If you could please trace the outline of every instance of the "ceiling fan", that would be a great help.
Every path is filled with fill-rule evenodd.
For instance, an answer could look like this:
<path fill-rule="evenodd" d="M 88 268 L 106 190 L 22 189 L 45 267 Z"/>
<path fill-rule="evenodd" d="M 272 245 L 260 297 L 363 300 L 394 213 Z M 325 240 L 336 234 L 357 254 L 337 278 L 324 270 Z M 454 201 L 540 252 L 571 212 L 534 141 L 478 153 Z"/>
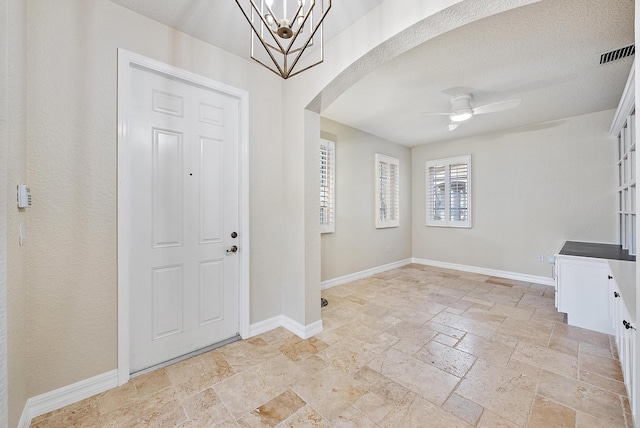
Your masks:
<path fill-rule="evenodd" d="M 447 112 L 433 112 L 421 111 L 418 113 L 423 113 L 431 115 L 448 115 L 450 120 L 448 128 L 451 132 L 458 127 L 460 123 L 469 119 L 475 115 L 498 112 L 517 107 L 521 103 L 521 99 L 506 100 L 488 104 L 472 108 L 471 105 L 472 94 L 468 93 L 464 93 L 452 97 L 451 101 L 452 107 L 451 111 Z"/>

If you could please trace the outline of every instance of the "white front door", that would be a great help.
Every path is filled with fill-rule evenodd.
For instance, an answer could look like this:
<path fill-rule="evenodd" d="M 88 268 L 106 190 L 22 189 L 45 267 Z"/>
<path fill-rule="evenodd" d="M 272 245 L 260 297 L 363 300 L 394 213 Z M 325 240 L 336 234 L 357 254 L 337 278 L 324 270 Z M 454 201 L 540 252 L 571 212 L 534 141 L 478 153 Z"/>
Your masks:
<path fill-rule="evenodd" d="M 239 276 L 238 253 L 232 251 L 239 246 L 238 158 L 240 111 L 238 98 L 176 78 L 142 68 L 132 68 L 128 85 L 128 126 L 124 149 L 124 173 L 127 178 L 128 219 L 123 233 L 127 234 L 129 261 L 126 276 L 129 285 L 130 369 L 133 373 L 237 335 L 239 331 L 239 310 L 238 287 Z"/>

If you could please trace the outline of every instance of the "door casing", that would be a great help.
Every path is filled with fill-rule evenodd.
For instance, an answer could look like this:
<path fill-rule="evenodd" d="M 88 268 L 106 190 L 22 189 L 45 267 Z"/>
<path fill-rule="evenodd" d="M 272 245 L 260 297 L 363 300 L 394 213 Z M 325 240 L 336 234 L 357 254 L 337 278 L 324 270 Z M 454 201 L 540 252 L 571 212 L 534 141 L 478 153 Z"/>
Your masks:
<path fill-rule="evenodd" d="M 248 115 L 248 93 L 244 91 L 216 81 L 122 49 L 118 49 L 118 172 L 117 184 L 118 218 L 118 385 L 128 382 L 130 375 L 130 327 L 129 318 L 130 302 L 128 276 L 130 257 L 128 253 L 129 243 L 126 233 L 128 218 L 132 213 L 127 204 L 129 193 L 128 178 L 125 173 L 125 162 L 129 161 L 125 155 L 129 122 L 127 89 L 129 85 L 131 67 L 141 68 L 192 84 L 222 92 L 239 100 L 239 173 L 239 211 L 238 244 L 240 248 L 239 255 L 239 300 L 238 305 L 239 313 L 239 335 L 246 339 L 249 335 L 250 320 L 249 255 L 249 202 Z"/>

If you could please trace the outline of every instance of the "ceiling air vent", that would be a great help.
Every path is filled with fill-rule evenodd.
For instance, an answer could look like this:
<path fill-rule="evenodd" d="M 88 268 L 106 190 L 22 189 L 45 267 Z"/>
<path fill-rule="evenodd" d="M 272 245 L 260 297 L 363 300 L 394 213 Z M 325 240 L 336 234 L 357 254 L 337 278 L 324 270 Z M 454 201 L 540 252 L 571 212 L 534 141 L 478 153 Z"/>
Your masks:
<path fill-rule="evenodd" d="M 635 45 L 632 44 L 618 49 L 607 52 L 601 54 L 599 64 L 602 65 L 624 58 L 635 54 Z"/>

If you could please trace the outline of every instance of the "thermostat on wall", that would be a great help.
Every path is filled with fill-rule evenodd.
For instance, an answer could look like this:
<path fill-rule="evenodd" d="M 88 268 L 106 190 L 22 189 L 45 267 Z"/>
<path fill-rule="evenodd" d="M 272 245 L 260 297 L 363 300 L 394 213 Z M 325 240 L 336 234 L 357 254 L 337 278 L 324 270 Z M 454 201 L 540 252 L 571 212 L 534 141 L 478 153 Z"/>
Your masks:
<path fill-rule="evenodd" d="M 18 208 L 27 208 L 31 206 L 31 198 L 30 189 L 24 184 L 19 184 L 17 190 Z"/>

